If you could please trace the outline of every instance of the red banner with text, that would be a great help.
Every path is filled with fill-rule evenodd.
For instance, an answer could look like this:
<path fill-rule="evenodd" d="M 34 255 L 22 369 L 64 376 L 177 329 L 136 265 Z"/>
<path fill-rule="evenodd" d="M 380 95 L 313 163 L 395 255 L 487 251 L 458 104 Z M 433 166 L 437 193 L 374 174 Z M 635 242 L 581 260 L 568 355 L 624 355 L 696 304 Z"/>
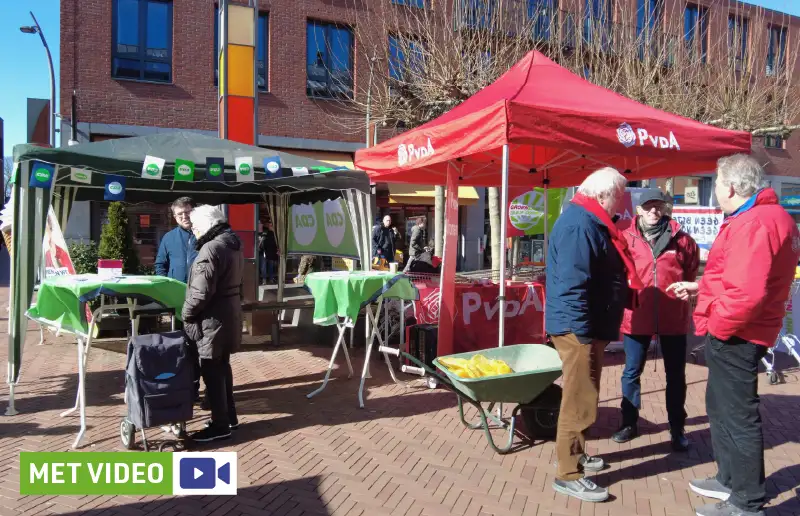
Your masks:
<path fill-rule="evenodd" d="M 441 290 L 444 294 L 441 298 L 441 308 L 439 312 L 438 329 L 438 356 L 453 354 L 454 344 L 454 320 L 456 313 L 455 296 L 454 292 L 458 241 L 458 171 L 452 166 L 448 169 L 446 189 L 445 214 L 445 236 L 440 285 Z"/>
<path fill-rule="evenodd" d="M 437 355 L 466 352 L 496 347 L 498 342 L 499 294 L 499 284 L 469 285 L 457 284 L 451 290 L 456 308 L 452 319 L 454 339 L 452 350 L 443 353 L 440 345 Z M 505 332 L 505 345 L 544 343 L 544 288 L 541 284 L 531 283 L 515 283 L 507 285 L 506 291 Z M 414 282 L 420 294 L 418 300 L 414 302 L 414 312 L 417 324 L 437 324 L 441 319 L 441 301 L 440 290 L 435 284 Z"/>

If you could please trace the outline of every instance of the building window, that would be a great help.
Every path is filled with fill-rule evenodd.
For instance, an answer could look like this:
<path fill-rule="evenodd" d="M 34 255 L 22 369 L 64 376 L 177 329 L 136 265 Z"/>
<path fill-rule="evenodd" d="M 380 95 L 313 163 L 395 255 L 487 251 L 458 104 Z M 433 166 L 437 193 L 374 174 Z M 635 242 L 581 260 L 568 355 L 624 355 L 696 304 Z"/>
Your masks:
<path fill-rule="evenodd" d="M 784 140 L 782 136 L 774 135 L 764 136 L 764 147 L 772 149 L 784 149 Z"/>
<path fill-rule="evenodd" d="M 703 63 L 707 63 L 708 49 L 709 27 L 709 19 L 708 8 L 694 4 L 687 4 L 684 13 L 684 37 L 688 55 L 692 59 L 698 59 Z"/>
<path fill-rule="evenodd" d="M 748 19 L 737 15 L 731 14 L 728 19 L 728 39 L 731 59 L 735 60 L 736 71 L 743 70 L 747 57 L 747 51 L 749 23 Z"/>
<path fill-rule="evenodd" d="M 398 5 L 411 6 L 409 7 L 424 8 L 425 6 L 425 0 L 391 0 L 391 3 Z"/>
<path fill-rule="evenodd" d="M 268 13 L 259 13 L 259 15 L 256 29 L 257 33 L 256 49 L 257 53 L 257 71 L 258 75 L 257 80 L 259 91 L 268 91 L 269 49 L 269 18 Z M 215 18 L 214 27 L 214 72 L 215 70 L 214 84 L 217 85 L 219 77 L 219 9 L 217 5 L 214 11 Z"/>
<path fill-rule="evenodd" d="M 405 82 L 410 79 L 405 75 L 406 70 L 414 69 L 418 74 L 421 70 L 422 51 L 421 44 L 413 38 L 408 37 L 389 35 L 389 74 L 392 81 Z"/>
<path fill-rule="evenodd" d="M 637 34 L 640 38 L 652 39 L 662 21 L 663 7 L 663 0 L 637 0 Z"/>
<path fill-rule="evenodd" d="M 311 97 L 332 98 L 345 98 L 349 99 L 353 97 L 353 31 L 350 27 L 315 21 L 308 21 L 307 26 L 307 95 Z"/>
<path fill-rule="evenodd" d="M 464 22 L 467 27 L 478 29 L 488 29 L 492 27 L 497 0 L 461 0 L 462 11 L 464 18 Z"/>
<path fill-rule="evenodd" d="M 584 42 L 597 44 L 604 50 L 610 50 L 613 16 L 613 0 L 585 0 L 584 9 Z"/>
<path fill-rule="evenodd" d="M 770 76 L 780 74 L 786 63 L 786 49 L 787 27 L 771 25 L 768 28 L 769 40 L 766 67 L 766 74 Z"/>
<path fill-rule="evenodd" d="M 554 32 L 554 24 L 557 19 L 557 0 L 528 0 L 527 6 L 528 16 L 533 24 L 532 29 L 532 35 L 535 40 L 550 40 Z"/>
<path fill-rule="evenodd" d="M 172 82 L 172 0 L 113 0 L 112 43 L 112 77 L 116 78 L 160 82 Z"/>

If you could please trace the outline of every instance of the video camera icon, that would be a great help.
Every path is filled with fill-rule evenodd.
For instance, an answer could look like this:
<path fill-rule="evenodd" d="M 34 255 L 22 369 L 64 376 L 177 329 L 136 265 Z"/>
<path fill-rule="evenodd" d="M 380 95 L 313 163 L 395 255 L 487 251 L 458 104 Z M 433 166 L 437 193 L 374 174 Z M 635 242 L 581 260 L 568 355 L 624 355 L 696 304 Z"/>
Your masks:
<path fill-rule="evenodd" d="M 173 454 L 173 490 L 174 494 L 221 495 L 235 495 L 237 491 L 237 458 L 235 452 L 215 452 L 211 453 L 182 452 Z"/>

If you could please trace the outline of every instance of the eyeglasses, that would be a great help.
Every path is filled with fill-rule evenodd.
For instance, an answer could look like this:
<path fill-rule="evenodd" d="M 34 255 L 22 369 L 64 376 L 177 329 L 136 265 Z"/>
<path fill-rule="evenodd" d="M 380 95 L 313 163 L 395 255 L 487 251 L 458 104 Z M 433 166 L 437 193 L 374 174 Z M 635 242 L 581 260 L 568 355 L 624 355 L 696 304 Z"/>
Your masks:
<path fill-rule="evenodd" d="M 186 210 L 188 211 L 177 211 L 173 212 L 175 218 L 189 218 L 190 216 L 191 210 Z"/>

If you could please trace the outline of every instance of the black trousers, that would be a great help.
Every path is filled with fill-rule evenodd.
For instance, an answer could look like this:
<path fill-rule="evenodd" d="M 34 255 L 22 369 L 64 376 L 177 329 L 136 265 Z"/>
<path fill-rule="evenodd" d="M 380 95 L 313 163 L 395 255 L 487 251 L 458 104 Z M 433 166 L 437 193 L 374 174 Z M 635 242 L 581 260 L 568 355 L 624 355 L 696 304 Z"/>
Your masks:
<path fill-rule="evenodd" d="M 206 394 L 211 410 L 211 418 L 213 426 L 227 430 L 230 424 L 238 423 L 233 395 L 233 385 L 232 370 L 230 364 L 230 354 L 226 353 L 219 358 L 213 359 L 200 358 L 200 367 L 203 380 L 206 386 Z"/>
<path fill-rule="evenodd" d="M 762 421 L 759 411 L 760 400 L 757 391 L 758 362 L 766 355 L 767 348 L 736 337 L 723 341 L 709 335 L 706 340 L 705 355 L 708 371 L 708 379 L 706 397 L 707 411 L 710 423 L 713 453 L 718 467 L 717 480 L 732 491 L 729 501 L 734 506 L 745 511 L 758 512 L 765 504 L 765 475 Z"/>

